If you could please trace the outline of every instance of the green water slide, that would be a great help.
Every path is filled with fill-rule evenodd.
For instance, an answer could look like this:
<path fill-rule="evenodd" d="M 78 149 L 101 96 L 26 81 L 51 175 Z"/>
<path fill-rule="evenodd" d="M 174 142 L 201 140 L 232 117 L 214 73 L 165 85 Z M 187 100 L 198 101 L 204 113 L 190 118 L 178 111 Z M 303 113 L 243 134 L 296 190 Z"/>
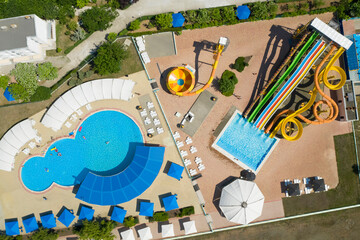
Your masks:
<path fill-rule="evenodd" d="M 312 34 L 312 35 L 300 51 L 296 56 L 285 72 L 279 79 L 266 95 L 262 100 L 257 106 L 248 119 L 248 122 L 252 122 L 254 119 L 258 114 L 261 109 L 267 102 L 269 100 L 276 90 L 288 76 L 293 70 L 297 65 L 301 58 L 309 48 L 319 35 L 316 31 L 315 33 Z"/>

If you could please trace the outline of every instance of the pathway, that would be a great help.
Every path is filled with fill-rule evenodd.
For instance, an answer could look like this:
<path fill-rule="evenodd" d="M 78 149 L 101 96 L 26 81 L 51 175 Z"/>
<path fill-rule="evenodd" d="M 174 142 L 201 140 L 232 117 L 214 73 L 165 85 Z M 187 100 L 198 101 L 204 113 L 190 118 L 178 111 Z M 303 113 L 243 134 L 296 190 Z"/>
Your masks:
<path fill-rule="evenodd" d="M 113 22 L 111 27 L 104 31 L 98 31 L 94 33 L 87 39 L 71 51 L 67 56 L 71 60 L 60 69 L 56 81 L 49 81 L 45 83 L 45 86 L 49 87 L 56 83 L 56 82 L 68 72 L 78 66 L 82 60 L 86 58 L 98 46 L 104 41 L 107 34 L 111 32 L 115 32 L 117 33 L 126 28 L 127 24 L 138 17 L 168 12 L 175 12 L 194 9 L 233 5 L 238 5 L 250 2 L 255 2 L 258 0 L 245 0 L 241 1 L 237 0 L 159 0 L 155 1 L 151 0 L 141 0 L 125 10 L 118 10 L 119 15 Z M 79 14 L 80 10 L 76 13 Z"/>

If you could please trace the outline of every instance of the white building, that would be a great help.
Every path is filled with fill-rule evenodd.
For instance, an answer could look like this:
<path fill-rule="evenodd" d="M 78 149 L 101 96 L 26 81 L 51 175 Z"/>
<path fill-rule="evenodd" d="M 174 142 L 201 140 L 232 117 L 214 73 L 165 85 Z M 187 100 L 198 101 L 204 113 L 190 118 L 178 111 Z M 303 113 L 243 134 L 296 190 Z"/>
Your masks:
<path fill-rule="evenodd" d="M 56 36 L 55 21 L 45 21 L 34 15 L 29 15 L 10 18 L 0 19 L 0 65 L 7 65 L 19 62 L 43 61 L 46 55 L 46 50 L 55 49 L 56 47 Z"/>

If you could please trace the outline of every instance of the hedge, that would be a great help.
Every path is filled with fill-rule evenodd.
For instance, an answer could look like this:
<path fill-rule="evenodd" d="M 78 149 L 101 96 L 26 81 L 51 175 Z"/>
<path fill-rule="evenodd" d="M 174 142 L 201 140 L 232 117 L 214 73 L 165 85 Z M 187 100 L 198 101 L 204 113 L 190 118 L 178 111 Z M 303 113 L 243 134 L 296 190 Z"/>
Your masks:
<path fill-rule="evenodd" d="M 189 216 L 195 213 L 194 207 L 192 206 L 188 206 L 190 207 L 185 207 L 181 209 L 180 210 L 180 214 L 179 212 L 178 217 Z"/>
<path fill-rule="evenodd" d="M 164 212 L 165 211 L 161 211 L 159 212 L 155 212 L 153 216 L 154 217 L 149 217 L 149 221 L 151 222 L 155 221 L 159 222 L 168 221 L 169 217 L 168 213 Z"/>

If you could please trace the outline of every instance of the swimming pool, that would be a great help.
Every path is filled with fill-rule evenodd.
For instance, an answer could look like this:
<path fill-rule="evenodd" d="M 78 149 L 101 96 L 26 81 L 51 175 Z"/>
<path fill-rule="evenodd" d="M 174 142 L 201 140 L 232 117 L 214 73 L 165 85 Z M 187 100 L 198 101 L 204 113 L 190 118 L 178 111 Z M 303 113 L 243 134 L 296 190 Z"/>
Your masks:
<path fill-rule="evenodd" d="M 47 150 L 44 156 L 39 156 L 33 157 L 26 161 L 21 170 L 21 178 L 24 185 L 29 189 L 33 191 L 44 191 L 54 183 L 64 186 L 72 186 L 81 182 L 89 171 L 104 176 L 112 175 L 123 171 L 131 162 L 134 156 L 136 146 L 142 146 L 144 141 L 141 131 L 135 122 L 129 117 L 121 112 L 110 110 L 96 112 L 84 120 L 76 133 L 75 138 L 68 138 L 59 140 L 53 143 Z"/>
<path fill-rule="evenodd" d="M 255 172 L 259 171 L 264 161 L 271 152 L 278 141 L 276 138 L 271 138 L 261 130 L 257 129 L 254 124 L 250 123 L 237 111 L 236 111 L 213 144 L 212 147 L 214 148 L 229 158 L 244 169 L 250 169 Z"/>

